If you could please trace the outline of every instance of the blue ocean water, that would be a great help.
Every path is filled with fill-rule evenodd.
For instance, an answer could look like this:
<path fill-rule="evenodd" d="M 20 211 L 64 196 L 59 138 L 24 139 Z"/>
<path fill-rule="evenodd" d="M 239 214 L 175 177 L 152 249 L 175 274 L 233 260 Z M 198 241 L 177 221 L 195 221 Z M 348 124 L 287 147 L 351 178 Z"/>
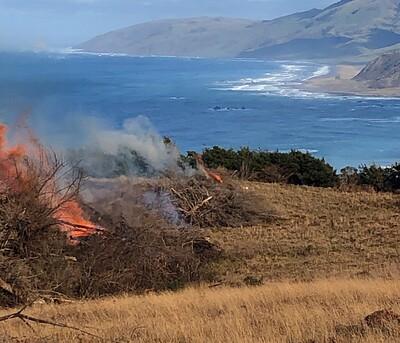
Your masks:
<path fill-rule="evenodd" d="M 307 63 L 277 62 L 257 60 L 221 60 L 178 58 L 146 58 L 123 56 L 102 56 L 83 54 L 21 54 L 1 53 L 0 58 L 0 119 L 10 123 L 22 113 L 29 113 L 30 123 L 39 134 L 51 142 L 74 146 L 80 142 L 78 126 L 90 125 L 90 117 L 98 118 L 110 127 L 119 128 L 125 119 L 141 115 L 147 116 L 161 135 L 170 136 L 182 151 L 199 150 L 216 145 L 235 148 L 246 146 L 263 149 L 287 151 L 292 149 L 305 150 L 325 159 L 337 168 L 345 166 L 375 163 L 387 165 L 400 160 L 400 99 L 386 99 L 312 94 L 299 90 L 300 81 L 329 72 L 328 66 Z"/>

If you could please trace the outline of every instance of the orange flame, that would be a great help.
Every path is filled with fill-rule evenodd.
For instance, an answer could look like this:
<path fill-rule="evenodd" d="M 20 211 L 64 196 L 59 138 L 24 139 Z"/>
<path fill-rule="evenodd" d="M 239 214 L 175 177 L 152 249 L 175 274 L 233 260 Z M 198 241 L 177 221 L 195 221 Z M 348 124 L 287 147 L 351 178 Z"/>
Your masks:
<path fill-rule="evenodd" d="M 63 223 L 62 228 L 68 232 L 70 236 L 74 239 L 82 238 L 90 236 L 102 230 L 89 221 L 84 218 L 84 214 L 82 209 L 76 201 L 71 201 L 66 204 L 56 215 L 60 222 Z"/>
<path fill-rule="evenodd" d="M 202 155 L 200 155 L 196 154 L 195 157 L 198 170 L 203 174 L 206 178 L 211 179 L 217 182 L 222 184 L 223 182 L 223 178 L 218 174 L 207 169 L 205 165 L 203 160 Z"/>
<path fill-rule="evenodd" d="M 208 174 L 212 179 L 218 183 L 224 183 L 222 178 L 221 175 L 218 174 L 208 170 Z"/>
<path fill-rule="evenodd" d="M 13 173 L 14 165 L 13 161 L 17 158 L 21 157 L 25 154 L 25 150 L 23 146 L 19 145 L 12 147 L 8 147 L 7 136 L 8 129 L 6 125 L 0 123 L 0 177 L 1 175 L 3 180 L 5 176 L 8 176 Z"/>
<path fill-rule="evenodd" d="M 6 125 L 0 123 L 0 189 L 5 187 L 15 189 L 19 189 L 23 187 L 23 183 L 27 176 L 28 171 L 19 165 L 23 159 L 29 155 L 35 153 L 29 152 L 29 146 L 21 144 L 10 146 L 7 140 L 8 128 Z M 76 200 L 71 199 L 56 211 L 54 217 L 59 223 L 60 230 L 67 232 L 71 240 L 76 240 L 83 237 L 88 237 L 102 230 L 88 220 L 84 218 L 84 214 L 82 209 Z M 29 131 L 29 137 L 30 145 L 35 145 L 40 146 L 39 141 L 33 136 L 31 131 Z M 58 201 L 53 197 L 61 196 L 50 192 L 48 201 Z M 17 179 L 17 170 L 19 174 Z M 22 184 L 13 184 L 19 182 Z"/>

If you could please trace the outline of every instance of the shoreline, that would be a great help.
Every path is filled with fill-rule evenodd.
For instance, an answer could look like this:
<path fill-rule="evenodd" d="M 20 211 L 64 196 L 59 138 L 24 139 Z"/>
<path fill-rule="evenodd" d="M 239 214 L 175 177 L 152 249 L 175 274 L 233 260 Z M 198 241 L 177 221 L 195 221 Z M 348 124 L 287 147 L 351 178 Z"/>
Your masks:
<path fill-rule="evenodd" d="M 318 93 L 324 93 L 347 96 L 346 95 L 352 96 L 385 97 L 400 97 L 400 87 L 396 88 L 373 88 L 369 87 L 367 82 L 358 81 L 352 80 L 362 69 L 365 65 L 338 64 L 338 65 L 331 66 L 331 72 L 327 75 L 315 77 L 305 81 L 301 86 L 301 90 Z"/>

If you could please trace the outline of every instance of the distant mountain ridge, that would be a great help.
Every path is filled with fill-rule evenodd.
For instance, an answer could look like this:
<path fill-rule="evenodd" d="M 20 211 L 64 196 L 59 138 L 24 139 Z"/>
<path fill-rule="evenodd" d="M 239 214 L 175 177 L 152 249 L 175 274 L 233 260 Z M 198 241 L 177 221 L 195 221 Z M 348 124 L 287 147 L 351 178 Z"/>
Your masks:
<path fill-rule="evenodd" d="M 313 9 L 309 11 L 294 14 L 272 20 L 259 21 L 227 18 L 197 18 L 162 20 L 137 25 L 107 33 L 82 44 L 76 47 L 91 52 L 108 52 L 147 56 L 154 55 L 209 57 L 242 57 L 302 59 L 339 58 L 375 54 L 390 48 L 400 47 L 400 0 L 343 0 L 323 9 Z"/>
<path fill-rule="evenodd" d="M 104 34 L 78 46 L 85 51 L 123 53 L 145 56 L 157 55 L 161 56 L 224 57 L 237 56 L 240 52 L 249 48 L 256 44 L 256 40 L 252 38 L 252 32 L 249 28 L 257 22 L 244 19 L 210 18 L 203 17 L 195 18 L 162 20 L 136 25 L 123 29 Z"/>

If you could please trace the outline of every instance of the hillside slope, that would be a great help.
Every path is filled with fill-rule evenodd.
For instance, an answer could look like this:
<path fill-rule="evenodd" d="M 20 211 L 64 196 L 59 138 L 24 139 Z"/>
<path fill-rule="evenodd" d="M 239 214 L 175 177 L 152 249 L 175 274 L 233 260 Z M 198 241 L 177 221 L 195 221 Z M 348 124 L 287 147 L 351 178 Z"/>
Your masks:
<path fill-rule="evenodd" d="M 364 68 L 361 71 L 354 79 L 358 81 L 363 81 L 367 82 L 370 87 L 377 88 L 396 87 L 400 87 L 400 51 L 395 51 L 390 53 L 384 54 L 380 56 L 371 62 Z"/>
<path fill-rule="evenodd" d="M 195 18 L 171 20 L 164 20 L 136 25 L 99 36 L 76 47 L 86 51 L 124 53 L 135 55 L 162 55 L 185 56 L 218 57 L 304 58 L 334 58 L 354 56 L 371 53 L 400 43 L 400 0 L 343 0 L 322 10 L 315 9 L 267 21 L 253 21 L 241 19 L 219 18 Z"/>
<path fill-rule="evenodd" d="M 191 56 L 214 57 L 226 57 L 235 56 L 257 43 L 253 35 L 252 25 L 256 22 L 250 20 L 221 18 L 205 18 L 195 18 L 157 21 L 136 25 L 123 29 L 104 34 L 78 46 L 78 48 L 88 51 L 122 53 L 144 56 L 160 55 L 165 56 Z"/>
<path fill-rule="evenodd" d="M 212 272 L 222 281 L 232 284 L 241 283 L 246 276 L 263 277 L 265 281 L 280 280 L 307 280 L 329 277 L 346 277 L 388 275 L 392 272 L 398 273 L 394 267 L 400 262 L 400 220 L 400 195 L 362 192 L 347 193 L 332 189 L 327 189 L 269 184 L 247 183 L 243 186 L 260 195 L 268 205 L 272 206 L 282 217 L 275 222 L 261 227 L 249 227 L 241 229 L 218 229 L 210 230 L 206 233 L 225 250 L 224 258 L 212 266 Z"/>
<path fill-rule="evenodd" d="M 206 234 L 224 249 L 224 255 L 210 267 L 209 273 L 215 277 L 215 283 L 176 292 L 157 293 L 150 290 L 146 295 L 105 298 L 94 300 L 70 302 L 61 305 L 39 304 L 26 308 L 26 314 L 83 329 L 100 337 L 89 336 L 75 330 L 45 325 L 32 332 L 25 322 L 17 320 L 4 321 L 0 327 L 1 342 L 41 343 L 64 342 L 154 342 L 161 343 L 240 342 L 353 343 L 399 342 L 400 332 L 396 316 L 394 331 L 387 330 L 392 327 L 368 327 L 364 318 L 375 311 L 387 309 L 400 313 L 399 298 L 400 227 L 399 214 L 400 195 L 360 192 L 345 193 L 340 190 L 243 182 L 243 190 L 255 191 L 270 206 L 275 208 L 280 216 L 274 222 L 256 227 L 206 230 Z M 257 287 L 243 287 L 245 278 L 256 283 Z M 10 314 L 12 310 L 2 310 L 0 315 Z"/>
<path fill-rule="evenodd" d="M 302 57 L 333 57 L 358 55 L 400 43 L 400 37 L 399 10 L 400 0 L 343 0 L 319 12 L 315 12 L 313 16 L 298 17 L 293 21 L 287 20 L 291 17 L 277 19 L 259 24 L 264 27 L 265 35 L 265 41 L 262 46 L 243 53 L 244 56 L 269 56 Z"/>
<path fill-rule="evenodd" d="M 34 331 L 23 322 L 16 319 L 5 322 L 0 326 L 1 342 L 36 343 L 177 343 L 218 343 L 222 342 L 237 343 L 329 343 L 398 343 L 400 336 L 398 331 L 382 330 L 360 326 L 366 316 L 378 310 L 388 308 L 400 313 L 398 280 L 329 280 L 310 283 L 270 283 L 262 287 L 248 288 L 210 288 L 188 289 L 177 293 L 151 294 L 139 297 L 131 296 L 103 299 L 57 305 L 38 305 L 26 310 L 27 314 L 38 318 L 67 323 L 72 326 L 84 329 L 99 336 L 98 338 L 75 331 L 48 325 L 33 325 Z M 0 315 L 8 314 L 12 311 L 1 311 Z"/>

